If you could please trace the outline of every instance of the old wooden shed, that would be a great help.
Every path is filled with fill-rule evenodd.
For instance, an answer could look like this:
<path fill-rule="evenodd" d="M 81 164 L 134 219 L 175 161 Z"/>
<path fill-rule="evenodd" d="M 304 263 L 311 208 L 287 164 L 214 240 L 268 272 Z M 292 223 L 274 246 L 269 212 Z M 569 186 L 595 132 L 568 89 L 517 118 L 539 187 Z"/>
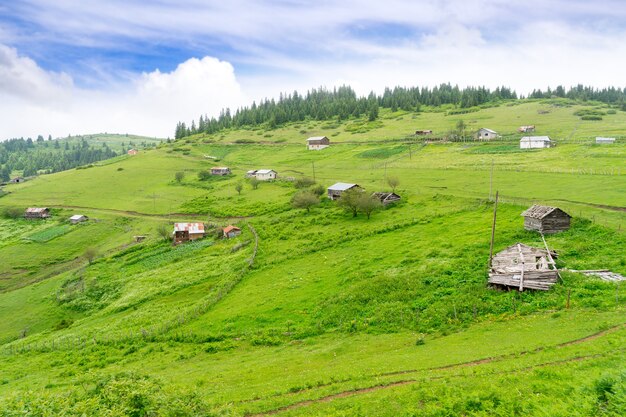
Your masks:
<path fill-rule="evenodd" d="M 544 249 L 532 247 L 521 243 L 517 243 L 510 246 L 498 253 L 492 258 L 488 282 L 493 285 L 508 287 L 514 287 L 521 291 L 525 289 L 548 290 L 557 282 L 559 276 L 554 260 L 557 255 L 555 252 Z"/>
<path fill-rule="evenodd" d="M 45 219 L 50 217 L 50 213 L 49 209 L 44 207 L 45 208 L 27 208 L 23 216 L 27 219 Z"/>
<path fill-rule="evenodd" d="M 317 137 L 311 137 L 307 139 L 307 149 L 310 150 L 320 150 L 330 146 L 330 140 L 325 136 L 319 136 Z"/>
<path fill-rule="evenodd" d="M 362 189 L 358 184 L 338 182 L 327 188 L 327 192 L 328 198 L 332 200 L 336 200 L 340 198 L 343 193 L 351 189 L 362 190 Z"/>
<path fill-rule="evenodd" d="M 89 220 L 88 219 L 88 217 L 84 215 L 80 214 L 77 214 L 70 217 L 69 220 L 71 224 L 75 224 Z"/>
<path fill-rule="evenodd" d="M 379 200 L 380 200 L 381 204 L 384 206 L 395 203 L 401 200 L 401 196 L 395 193 L 391 192 L 375 192 L 371 195 Z"/>
<path fill-rule="evenodd" d="M 534 205 L 526 210 L 520 215 L 524 217 L 524 227 L 526 230 L 537 231 L 543 233 L 555 233 L 567 230 L 570 228 L 570 222 L 571 216 L 559 208 L 540 205 Z"/>
<path fill-rule="evenodd" d="M 240 235 L 241 233 L 241 229 L 237 227 L 232 225 L 228 225 L 222 229 L 224 238 L 232 238 Z"/>
<path fill-rule="evenodd" d="M 185 223 L 174 223 L 173 240 L 173 244 L 179 244 L 184 242 L 196 240 L 205 237 L 205 231 L 204 224 L 200 222 L 187 222 Z"/>
<path fill-rule="evenodd" d="M 211 174 L 214 175 L 218 175 L 223 176 L 232 174 L 230 168 L 226 167 L 212 167 L 211 170 Z"/>

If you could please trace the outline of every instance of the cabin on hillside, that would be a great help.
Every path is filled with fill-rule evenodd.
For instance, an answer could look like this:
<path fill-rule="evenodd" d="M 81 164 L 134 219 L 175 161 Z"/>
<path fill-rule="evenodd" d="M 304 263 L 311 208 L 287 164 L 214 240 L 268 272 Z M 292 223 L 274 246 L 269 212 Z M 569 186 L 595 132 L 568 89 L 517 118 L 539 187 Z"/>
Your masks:
<path fill-rule="evenodd" d="M 529 125 L 525 126 L 521 126 L 516 130 L 521 133 L 527 133 L 534 132 L 535 130 L 535 125 Z"/>
<path fill-rule="evenodd" d="M 247 171 L 246 176 L 248 178 L 256 178 L 257 180 L 264 181 L 273 180 L 277 178 L 277 172 L 273 170 L 269 169 L 260 169 L 258 170 L 253 170 Z"/>
<path fill-rule="evenodd" d="M 230 168 L 226 167 L 212 167 L 211 170 L 211 175 L 217 175 L 222 176 L 229 175 L 232 173 L 231 172 Z"/>
<path fill-rule="evenodd" d="M 479 140 L 490 140 L 495 139 L 498 137 L 498 133 L 496 131 L 486 128 L 480 128 L 476 134 L 476 138 Z"/>
<path fill-rule="evenodd" d="M 517 288 L 520 292 L 525 289 L 548 290 L 556 283 L 559 276 L 554 260 L 558 256 L 555 252 L 529 246 L 521 243 L 517 243 L 508 247 L 502 251 L 498 253 L 492 258 L 488 281 L 491 285 L 511 288 L 509 287 Z"/>
<path fill-rule="evenodd" d="M 307 149 L 310 150 L 320 150 L 326 148 L 330 146 L 330 142 L 328 138 L 325 136 L 320 136 L 316 137 L 311 137 L 306 140 L 307 142 Z"/>
<path fill-rule="evenodd" d="M 338 182 L 327 188 L 327 192 L 328 198 L 332 200 L 336 200 L 340 198 L 343 193 L 349 190 L 354 189 L 359 191 L 364 190 L 358 184 Z"/>
<path fill-rule="evenodd" d="M 391 192 L 375 192 L 371 195 L 376 198 L 380 201 L 383 206 L 386 206 L 390 204 L 396 203 L 401 200 L 401 198 L 398 194 Z"/>
<path fill-rule="evenodd" d="M 240 235 L 242 231 L 241 230 L 241 229 L 237 227 L 232 225 L 228 225 L 222 229 L 224 238 L 233 238 Z"/>
<path fill-rule="evenodd" d="M 430 135 L 434 132 L 431 130 L 416 130 L 415 133 L 416 136 L 419 136 Z"/>
<path fill-rule="evenodd" d="M 185 223 L 174 223 L 173 240 L 174 245 L 203 238 L 205 235 L 205 231 L 204 224 L 200 222 L 189 222 Z"/>
<path fill-rule="evenodd" d="M 138 153 L 139 152 L 135 149 L 129 149 L 127 152 L 128 155 L 137 155 Z"/>
<path fill-rule="evenodd" d="M 77 224 L 88 220 L 88 217 L 84 215 L 81 214 L 77 214 L 70 217 L 69 220 L 71 224 Z"/>
<path fill-rule="evenodd" d="M 595 139 L 595 143 L 598 144 L 614 144 L 615 142 L 615 138 L 613 137 L 596 137 Z"/>
<path fill-rule="evenodd" d="M 568 230 L 570 227 L 570 222 L 571 216 L 559 208 L 539 205 L 534 205 L 521 214 L 524 218 L 524 229 L 532 231 L 537 231 L 541 233 L 555 233 Z"/>
<path fill-rule="evenodd" d="M 525 136 L 520 139 L 520 149 L 550 148 L 556 146 L 556 143 L 547 136 Z"/>
<path fill-rule="evenodd" d="M 49 208 L 27 208 L 25 212 L 24 217 L 27 219 L 46 219 L 50 217 L 50 213 Z"/>

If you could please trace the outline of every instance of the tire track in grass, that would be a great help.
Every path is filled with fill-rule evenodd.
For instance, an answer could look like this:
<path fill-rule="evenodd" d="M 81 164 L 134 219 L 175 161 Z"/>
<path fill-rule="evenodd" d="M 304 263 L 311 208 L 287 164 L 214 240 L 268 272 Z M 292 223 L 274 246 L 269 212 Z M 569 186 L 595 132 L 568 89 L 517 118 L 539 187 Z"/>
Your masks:
<path fill-rule="evenodd" d="M 369 376 L 369 378 L 403 375 L 419 372 L 438 371 L 474 366 L 501 361 L 540 352 L 550 347 L 561 348 L 584 343 L 618 331 L 626 327 L 626 323 L 622 323 L 577 339 L 564 342 L 551 346 L 545 346 L 525 351 L 478 359 L 470 361 L 422 369 L 403 370 L 384 373 Z M 244 414 L 248 417 L 258 417 L 272 415 L 291 410 L 304 407 L 318 403 L 328 402 L 337 399 L 410 384 L 423 381 L 424 379 L 411 378 L 362 388 L 357 388 L 327 395 L 316 399 L 305 400 L 264 412 Z M 494 374 L 502 374 L 525 371 L 545 366 L 550 366 L 601 357 L 617 351 L 626 351 L 626 349 L 622 348 L 599 354 L 595 354 L 548 362 L 532 365 L 518 370 L 497 372 Z M 243 402 L 250 403 L 274 397 L 293 395 L 339 383 L 349 382 L 351 380 L 345 380 L 316 386 L 291 393 L 280 394 Z M 430 381 L 444 378 L 444 376 L 437 376 L 426 379 Z"/>

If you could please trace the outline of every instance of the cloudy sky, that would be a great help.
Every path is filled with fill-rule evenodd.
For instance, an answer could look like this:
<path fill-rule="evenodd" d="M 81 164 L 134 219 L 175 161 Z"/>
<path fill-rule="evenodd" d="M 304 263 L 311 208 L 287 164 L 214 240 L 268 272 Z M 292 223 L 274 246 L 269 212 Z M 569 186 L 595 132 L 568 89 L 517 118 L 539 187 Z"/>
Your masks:
<path fill-rule="evenodd" d="M 369 0 L 250 0 L 17 0 L 0 2 L 0 139 L 23 136 L 80 134 L 104 132 L 131 133 L 162 137 L 172 136 L 177 121 L 195 119 L 201 114 L 216 115 L 222 107 L 235 108 L 266 97 L 277 97 L 280 92 L 302 91 L 319 86 L 352 85 L 358 93 L 379 92 L 386 86 L 432 86 L 446 81 L 460 85 L 511 86 L 520 93 L 557 85 L 626 86 L 624 74 L 626 55 L 626 2 L 619 0 Z"/>

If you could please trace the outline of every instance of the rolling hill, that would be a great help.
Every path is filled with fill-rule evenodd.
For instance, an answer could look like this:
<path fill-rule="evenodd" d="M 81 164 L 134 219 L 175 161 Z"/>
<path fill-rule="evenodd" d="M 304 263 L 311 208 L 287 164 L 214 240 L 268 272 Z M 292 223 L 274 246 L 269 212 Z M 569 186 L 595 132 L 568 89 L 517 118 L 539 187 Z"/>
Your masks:
<path fill-rule="evenodd" d="M 580 110 L 605 108 L 597 103 L 547 99 L 511 101 L 470 113 L 450 115 L 436 108 L 415 112 L 381 110 L 379 120 L 305 121 L 274 128 L 231 129 L 188 137 L 86 169 L 74 169 L 7 186 L 8 194 L 0 197 L 0 209 L 50 206 L 53 218 L 41 222 L 6 216 L 0 222 L 0 414 L 11 415 L 210 415 L 452 415 L 621 416 L 626 412 L 626 369 L 624 365 L 626 287 L 571 271 L 606 269 L 626 276 L 626 111 L 612 112 L 599 120 L 581 120 Z M 550 292 L 496 290 L 486 286 L 495 190 L 499 191 L 495 251 L 519 242 L 542 247 L 541 235 L 524 230 L 520 213 L 532 203 L 557 205 L 573 216 L 571 230 L 545 238 L 549 247 L 557 252 L 562 278 Z M 303 177 L 325 187 L 337 182 L 357 183 L 369 191 L 389 191 L 388 178 L 397 178 L 403 202 L 367 216 L 353 216 L 325 197 L 308 211 L 291 207 Z M 179 221 L 204 221 L 208 231 L 206 239 L 173 247 L 158 230 Z M 500 132 L 502 138 L 489 142 L 439 140 L 462 119 L 471 131 L 485 126 Z M 551 149 L 520 151 L 518 125 L 536 124 L 536 135 L 550 135 L 558 144 Z M 255 185 L 243 177 L 248 169 L 276 169 L 280 179 Z M 332 146 L 321 151 L 306 151 L 306 137 L 328 135 Z M 237 224 L 244 233 L 233 239 L 218 238 L 220 228 L 229 224 Z M 233 175 L 220 177 L 201 174 L 215 165 L 231 167 Z M 71 226 L 66 219 L 77 213 L 88 215 L 90 221 Z M 595 145 L 594 136 L 617 136 L 614 145 Z M 411 135 L 417 129 L 433 129 L 433 140 Z"/>

